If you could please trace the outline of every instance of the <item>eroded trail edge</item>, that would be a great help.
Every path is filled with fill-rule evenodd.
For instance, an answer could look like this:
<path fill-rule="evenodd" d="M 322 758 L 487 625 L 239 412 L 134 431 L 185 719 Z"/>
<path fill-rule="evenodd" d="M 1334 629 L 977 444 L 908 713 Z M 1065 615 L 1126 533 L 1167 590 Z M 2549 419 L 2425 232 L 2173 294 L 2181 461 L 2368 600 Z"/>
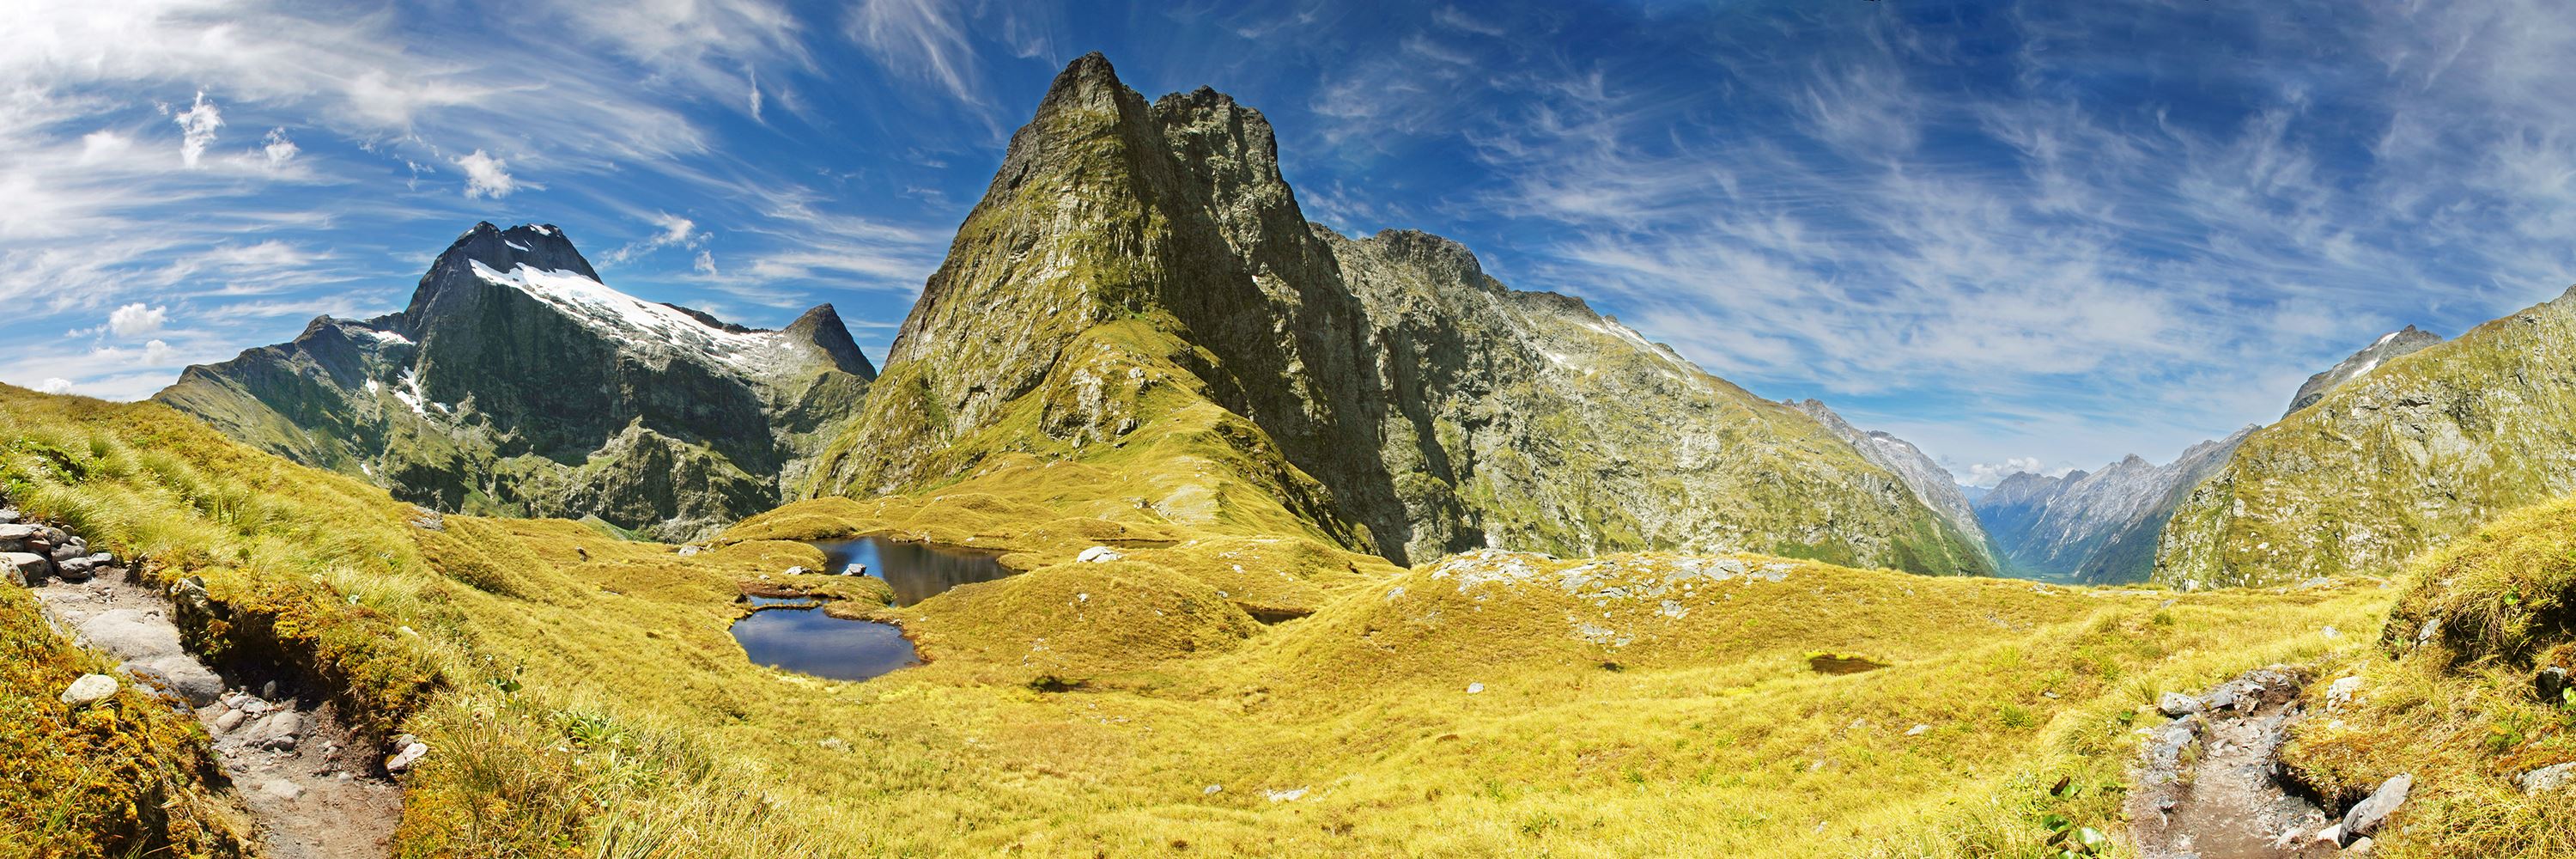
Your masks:
<path fill-rule="evenodd" d="M 327 859 L 386 856 L 403 808 L 399 785 L 382 776 L 374 749 L 367 747 L 320 691 L 297 689 L 290 678 L 226 677 L 184 649 L 170 596 L 135 580 L 133 573 L 112 571 L 80 583 L 55 579 L 32 589 L 58 632 L 121 661 L 122 680 L 161 690 L 189 707 L 214 739 L 215 754 L 240 801 L 258 823 L 266 855 L 275 859 Z"/>
<path fill-rule="evenodd" d="M 2145 859 L 2281 859 L 2349 855 L 2339 842 L 2339 819 L 2310 799 L 2288 789 L 2279 779 L 2275 755 L 2290 726 L 2307 715 L 2297 700 L 2310 679 L 2295 668 L 2276 665 L 2247 672 L 2197 697 L 2167 692 L 2157 708 L 2175 721 L 2149 729 L 2125 808 L 2137 849 Z M 2370 850 L 2365 838 L 2358 852 Z"/>

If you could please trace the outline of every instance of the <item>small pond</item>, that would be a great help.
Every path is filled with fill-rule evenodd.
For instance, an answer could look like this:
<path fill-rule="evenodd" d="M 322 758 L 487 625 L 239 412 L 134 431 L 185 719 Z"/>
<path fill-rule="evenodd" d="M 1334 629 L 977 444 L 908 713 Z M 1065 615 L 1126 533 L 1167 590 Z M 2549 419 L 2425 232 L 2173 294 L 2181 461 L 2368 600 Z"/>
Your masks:
<path fill-rule="evenodd" d="M 900 629 L 888 624 L 831 617 L 818 608 L 773 608 L 756 612 L 732 624 L 731 633 L 755 663 L 817 676 L 843 680 L 866 680 L 900 668 L 921 664 L 910 641 L 903 638 Z"/>
<path fill-rule="evenodd" d="M 894 625 L 830 617 L 811 599 L 748 597 L 756 612 L 732 625 L 731 632 L 754 663 L 833 679 L 862 680 L 921 663 L 912 645 Z M 1016 572 L 1000 564 L 996 554 L 870 537 L 812 543 L 827 555 L 826 571 L 837 572 L 852 564 L 864 565 L 867 573 L 890 584 L 896 606 L 909 606 L 962 584 L 1000 579 Z"/>
<path fill-rule="evenodd" d="M 812 542 L 827 555 L 826 571 L 837 572 L 854 563 L 864 565 L 868 575 L 879 577 L 891 585 L 896 607 L 907 607 L 962 584 L 995 580 L 1017 572 L 999 563 L 997 554 L 873 537 L 844 540 Z"/>

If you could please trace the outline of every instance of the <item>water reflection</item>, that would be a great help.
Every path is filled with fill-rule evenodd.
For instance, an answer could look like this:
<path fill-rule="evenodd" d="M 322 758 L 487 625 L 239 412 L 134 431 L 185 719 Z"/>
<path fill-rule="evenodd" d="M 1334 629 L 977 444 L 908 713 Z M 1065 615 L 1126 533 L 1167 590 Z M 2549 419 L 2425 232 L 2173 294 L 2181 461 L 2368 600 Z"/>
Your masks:
<path fill-rule="evenodd" d="M 853 563 L 865 565 L 867 574 L 884 579 L 892 588 L 896 607 L 909 606 L 962 584 L 994 580 L 1011 575 L 1016 571 L 1002 565 L 994 554 L 871 537 L 812 543 L 827 555 L 826 571 L 838 572 Z"/>
<path fill-rule="evenodd" d="M 731 632 L 754 663 L 833 679 L 866 680 L 900 668 L 921 664 L 912 645 L 893 625 L 832 617 L 817 609 L 782 608 L 759 611 L 733 624 Z"/>

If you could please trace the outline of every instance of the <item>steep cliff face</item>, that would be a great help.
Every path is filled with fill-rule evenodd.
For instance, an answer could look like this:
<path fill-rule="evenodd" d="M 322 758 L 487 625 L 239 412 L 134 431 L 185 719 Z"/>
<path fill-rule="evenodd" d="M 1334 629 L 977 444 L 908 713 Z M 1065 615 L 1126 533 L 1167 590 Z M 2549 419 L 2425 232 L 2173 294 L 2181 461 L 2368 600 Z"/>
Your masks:
<path fill-rule="evenodd" d="M 2076 471 L 2057 479 L 2023 472 L 2010 476 L 1975 501 L 1975 509 L 2006 569 L 2017 573 L 2065 575 L 2087 583 L 2135 582 L 2147 579 L 2153 568 L 2156 537 L 2194 488 L 2223 466 L 2227 456 L 2255 430 L 2251 426 L 2226 438 L 2193 445 L 2173 462 L 2157 466 L 2135 455 L 2093 472 Z"/>
<path fill-rule="evenodd" d="M 2159 540 L 2157 580 L 2185 587 L 2272 584 L 2343 572 L 2384 573 L 2423 549 L 2443 544 L 2505 511 L 2576 492 L 2576 380 L 2576 297 L 2565 295 L 2442 342 L 2390 359 L 2326 392 L 2320 399 L 2253 435 L 2221 471 L 2193 494 Z"/>
<path fill-rule="evenodd" d="M 875 374 L 829 305 L 817 307 L 782 332 L 728 325 L 695 311 L 642 301 L 608 289 L 561 231 L 549 226 L 496 227 L 479 223 L 432 263 L 404 312 L 362 321 L 319 318 L 291 343 L 248 350 L 231 362 L 190 368 L 156 399 L 197 416 L 233 437 L 308 464 L 366 475 L 405 499 L 450 511 L 598 518 L 665 538 L 685 538 L 779 503 L 781 476 L 801 478 L 811 451 L 837 432 Z"/>
<path fill-rule="evenodd" d="M 1895 474 L 1917 497 L 1975 542 L 1991 563 L 1995 560 L 1994 552 L 1966 488 L 1958 484 L 1956 477 L 1907 440 L 1884 431 L 1858 429 L 1821 401 L 1812 398 L 1787 404 L 1812 417 L 1871 461 Z"/>
<path fill-rule="evenodd" d="M 833 444 L 811 491 L 861 495 L 932 487 L 1032 461 L 1127 462 L 1113 506 L 1168 520 L 1256 529 L 1287 523 L 1400 561 L 1490 545 L 1586 553 L 1644 547 L 1747 548 L 1944 573 L 1981 569 L 1977 549 L 1888 473 L 1796 411 L 1752 397 L 1566 297 L 1504 289 L 1455 243 L 1412 232 L 1352 240 L 1306 222 L 1278 169 L 1274 137 L 1262 115 L 1208 89 L 1146 103 L 1096 55 L 1077 60 L 1058 77 L 906 321 L 886 369 L 850 432 Z M 1078 489 L 1050 488 L 1048 502 L 1081 508 Z"/>

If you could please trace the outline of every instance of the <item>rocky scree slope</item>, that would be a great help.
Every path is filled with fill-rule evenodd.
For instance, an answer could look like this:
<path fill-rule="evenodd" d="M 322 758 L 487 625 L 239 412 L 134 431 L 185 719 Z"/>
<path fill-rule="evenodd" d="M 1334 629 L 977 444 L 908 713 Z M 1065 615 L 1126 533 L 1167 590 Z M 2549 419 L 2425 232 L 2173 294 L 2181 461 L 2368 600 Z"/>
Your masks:
<path fill-rule="evenodd" d="M 191 368 L 154 399 L 201 418 L 236 439 L 309 465 L 364 475 L 405 500 L 453 512 L 597 519 L 664 539 L 685 540 L 779 503 L 785 483 L 802 481 L 811 455 L 855 408 L 875 374 L 830 305 L 817 306 L 780 332 L 748 329 L 687 308 L 646 302 L 609 289 L 561 231 L 550 225 L 498 228 L 483 222 L 459 237 L 425 273 L 405 311 L 367 320 L 317 319 L 291 343 L 248 350 L 229 362 Z"/>
<path fill-rule="evenodd" d="M 2182 587 L 2267 585 L 2341 573 L 2385 570 L 2428 548 L 2439 546 L 2505 511 L 2576 492 L 2576 472 L 2566 465 L 2576 454 L 2576 290 L 2442 342 L 2382 360 L 2325 392 L 2321 398 L 2250 437 L 2220 471 L 2191 495 L 2159 539 L 2155 577 Z M 2343 365 L 2368 364 L 2368 349 Z"/>
<path fill-rule="evenodd" d="M 1818 399 L 1811 398 L 1799 402 L 1782 401 L 1810 416 L 1858 450 L 1867 459 L 1896 475 L 1916 496 L 1977 543 L 1987 557 L 1990 567 L 1994 567 L 1994 551 L 1966 491 L 1955 477 L 1909 441 L 1884 431 L 1859 429 Z"/>
<path fill-rule="evenodd" d="M 2032 574 L 2063 574 L 2091 584 L 2145 581 L 2152 571 L 2157 536 L 2195 487 L 2223 466 L 2227 458 L 2256 428 L 2248 427 L 2222 439 L 2195 444 L 2170 464 L 2155 465 L 2134 454 L 2094 472 L 2074 472 L 2055 478 L 2027 473 L 2012 474 L 1975 502 L 1976 512 L 2007 571 Z"/>
<path fill-rule="evenodd" d="M 906 321 L 859 419 L 831 446 L 811 493 L 860 496 L 934 488 L 1016 461 L 1111 461 L 1151 448 L 1166 479 L 1147 489 L 1121 483 L 1124 509 L 1175 523 L 1248 527 L 1284 518 L 1334 541 L 1400 561 L 1491 545 L 1579 554 L 1649 547 L 1761 551 L 1938 573 L 1985 570 L 1973 540 L 1928 508 L 1897 478 L 1796 410 L 1751 396 L 1569 297 L 1505 289 L 1456 243 L 1410 231 L 1353 240 L 1306 221 L 1279 170 L 1274 135 L 1262 114 L 1208 88 L 1147 103 L 1094 54 L 1060 73 Z"/>

